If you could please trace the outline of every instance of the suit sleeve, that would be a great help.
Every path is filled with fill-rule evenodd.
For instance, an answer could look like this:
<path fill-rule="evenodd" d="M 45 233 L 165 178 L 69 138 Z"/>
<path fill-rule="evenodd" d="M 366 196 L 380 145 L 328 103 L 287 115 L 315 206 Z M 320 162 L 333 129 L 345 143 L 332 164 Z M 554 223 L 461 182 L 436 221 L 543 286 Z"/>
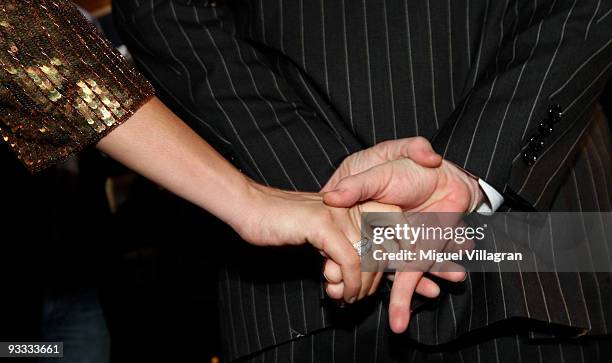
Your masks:
<path fill-rule="evenodd" d="M 133 6 L 126 2 L 118 2 L 115 15 L 121 34 L 142 71 L 150 77 L 163 100 L 195 130 L 224 155 L 235 162 L 246 174 L 260 182 L 277 187 L 313 191 L 320 190 L 337 166 L 348 154 L 361 148 L 356 140 L 322 100 L 315 100 L 316 92 L 310 92 L 303 81 L 304 88 L 296 89 L 300 76 L 295 66 L 268 51 L 263 51 L 241 36 L 240 25 L 228 5 L 205 2 L 192 2 L 175 0 Z M 307 103 L 309 96 L 313 102 Z"/>
<path fill-rule="evenodd" d="M 559 0 L 555 1 L 537 1 L 535 5 L 524 2 L 511 3 L 508 7 L 496 15 L 492 10 L 486 15 L 478 51 L 475 55 L 463 100 L 433 140 L 434 148 L 448 159 L 456 163 L 504 193 L 505 199 L 527 209 L 547 210 L 579 144 L 580 137 L 590 122 L 593 107 L 610 74 L 612 51 L 611 43 L 612 25 L 608 1 Z M 504 20 L 513 13 L 517 14 L 512 25 L 502 31 Z"/>
<path fill-rule="evenodd" d="M 153 96 L 154 92 L 150 84 L 137 72 L 126 61 L 92 25 L 88 23 L 73 4 L 68 1 L 26 1 L 0 1 L 0 83 L 0 131 L 2 138 L 30 171 L 37 171 L 66 158 L 99 140 L 130 117 L 138 108 Z"/>

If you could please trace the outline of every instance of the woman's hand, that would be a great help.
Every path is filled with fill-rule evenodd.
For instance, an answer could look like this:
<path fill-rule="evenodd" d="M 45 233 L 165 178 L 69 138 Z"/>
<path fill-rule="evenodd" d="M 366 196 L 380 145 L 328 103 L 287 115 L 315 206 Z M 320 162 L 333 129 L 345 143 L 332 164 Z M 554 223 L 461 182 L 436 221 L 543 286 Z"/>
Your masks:
<path fill-rule="evenodd" d="M 338 265 L 331 259 L 327 259 L 324 264 L 323 273 L 327 281 L 326 287 L 326 291 L 329 297 L 333 299 L 341 299 L 343 295 L 345 286 L 342 272 Z M 387 275 L 393 282 L 394 275 L 388 273 L 384 273 L 382 270 L 378 272 L 361 272 L 362 287 L 358 299 L 359 300 L 375 293 L 378 286 L 383 276 Z M 360 218 L 361 213 L 372 212 L 393 212 L 400 213 L 402 212 L 400 207 L 374 202 L 366 202 L 368 203 L 359 204 L 349 209 L 349 213 L 355 213 Z M 440 288 L 434 281 L 420 273 L 414 288 L 415 292 L 425 297 L 434 298 L 440 294 Z M 459 281 L 464 278 L 461 272 L 443 272 L 433 272 L 432 274 L 444 279 L 451 281 Z"/>
<path fill-rule="evenodd" d="M 268 246 L 311 244 L 336 264 L 342 276 L 343 284 L 342 295 L 336 298 L 343 298 L 346 302 L 351 303 L 374 292 L 383 275 L 379 273 L 361 273 L 359 257 L 352 244 L 361 239 L 360 221 L 362 212 L 369 211 L 400 212 L 399 208 L 372 202 L 356 206 L 350 209 L 330 207 L 324 204 L 322 196 L 315 193 L 288 192 L 261 186 L 253 183 L 251 206 L 242 221 L 233 226 L 243 239 L 255 245 Z"/>
<path fill-rule="evenodd" d="M 324 263 L 323 270 L 323 274 L 326 280 L 326 292 L 330 298 L 340 300 L 344 293 L 345 285 L 342 272 L 338 265 L 331 259 L 327 258 Z M 346 210 L 353 220 L 358 221 L 355 223 L 360 234 L 361 229 L 361 213 L 372 212 L 389 212 L 400 213 L 401 209 L 396 206 L 378 203 L 379 202 L 365 202 L 367 203 L 358 204 Z M 356 300 L 360 300 L 375 293 L 384 275 L 383 270 L 375 272 L 365 271 L 361 271 L 361 288 Z M 357 241 L 356 239 L 351 241 Z"/>

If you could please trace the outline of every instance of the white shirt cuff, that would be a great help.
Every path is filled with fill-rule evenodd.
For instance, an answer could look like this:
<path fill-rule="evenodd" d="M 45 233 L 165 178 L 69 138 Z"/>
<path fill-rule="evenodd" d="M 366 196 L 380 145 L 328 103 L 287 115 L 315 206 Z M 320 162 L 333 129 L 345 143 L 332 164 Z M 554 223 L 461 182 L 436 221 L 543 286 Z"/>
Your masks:
<path fill-rule="evenodd" d="M 478 177 L 478 182 L 487 200 L 483 201 L 481 205 L 477 207 L 476 212 L 480 214 L 484 214 L 486 215 L 491 214 L 499 209 L 499 208 L 504 201 L 503 197 L 498 191 L 483 180 Z"/>

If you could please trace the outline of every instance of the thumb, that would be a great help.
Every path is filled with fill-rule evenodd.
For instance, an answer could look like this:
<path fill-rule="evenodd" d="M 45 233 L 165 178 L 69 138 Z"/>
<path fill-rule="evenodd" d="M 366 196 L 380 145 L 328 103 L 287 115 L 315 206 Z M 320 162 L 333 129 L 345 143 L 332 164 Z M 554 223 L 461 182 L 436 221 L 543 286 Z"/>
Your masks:
<path fill-rule="evenodd" d="M 387 183 L 387 178 L 380 168 L 373 168 L 364 172 L 344 178 L 337 184 L 335 189 L 324 194 L 324 201 L 327 205 L 335 207 L 342 207 L 346 208 L 354 206 L 358 202 L 372 199 L 376 200 L 378 195 L 383 192 Z"/>

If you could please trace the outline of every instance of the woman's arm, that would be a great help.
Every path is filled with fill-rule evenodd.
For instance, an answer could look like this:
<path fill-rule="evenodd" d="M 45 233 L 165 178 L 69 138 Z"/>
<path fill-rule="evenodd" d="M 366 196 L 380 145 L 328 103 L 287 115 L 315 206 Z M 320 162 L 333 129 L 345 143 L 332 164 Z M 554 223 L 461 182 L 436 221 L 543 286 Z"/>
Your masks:
<path fill-rule="evenodd" d="M 253 193 L 251 180 L 240 172 L 175 115 L 158 99 L 154 97 L 142 107 L 125 123 L 103 138 L 97 145 L 99 149 L 128 167 L 169 190 L 173 193 L 207 210 L 235 228 L 240 224 L 246 213 L 244 202 L 249 194 Z"/>
<path fill-rule="evenodd" d="M 256 245 L 269 246 L 291 244 L 296 245 L 310 243 L 340 265 L 345 286 L 344 299 L 348 302 L 354 302 L 358 296 L 363 296 L 360 270 L 360 261 L 350 242 L 359 240 L 359 210 L 327 207 L 319 194 L 287 192 L 259 185 L 241 173 L 159 101 L 155 96 L 138 110 L 122 125 L 113 130 L 97 144 L 98 148 L 123 164 L 181 197 L 207 210 L 231 226 L 247 241 Z M 371 291 L 372 281 L 367 281 L 363 289 Z"/>
<path fill-rule="evenodd" d="M 284 192 L 257 185 L 241 174 L 177 118 L 155 98 L 150 84 L 116 52 L 104 37 L 85 20 L 70 1 L 35 0 L 0 1 L 0 48 L 5 49 L 0 54 L 0 136 L 29 170 L 38 171 L 64 159 L 90 145 L 99 143 L 99 147 L 128 166 L 184 198 L 208 210 L 232 226 L 249 242 L 260 245 L 302 244 L 309 242 L 342 266 L 348 292 L 344 296 L 348 302 L 356 297 L 360 288 L 359 259 L 349 241 L 360 238 L 354 216 L 346 210 L 326 207 L 318 194 Z"/>

